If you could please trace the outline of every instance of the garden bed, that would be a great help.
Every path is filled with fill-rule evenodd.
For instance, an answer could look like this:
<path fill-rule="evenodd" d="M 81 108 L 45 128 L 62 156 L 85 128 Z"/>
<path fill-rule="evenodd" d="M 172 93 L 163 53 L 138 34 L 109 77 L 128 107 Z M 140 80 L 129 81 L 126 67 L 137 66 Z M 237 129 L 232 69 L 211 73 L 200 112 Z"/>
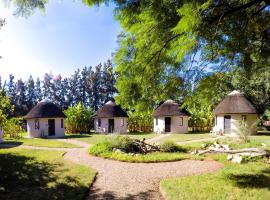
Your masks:
<path fill-rule="evenodd" d="M 136 162 L 140 163 L 142 162 L 146 163 L 161 162 L 177 161 L 187 159 L 201 159 L 203 158 L 195 155 L 191 155 L 186 153 L 186 149 L 184 149 L 177 145 L 171 142 L 167 142 L 160 146 L 156 146 L 150 145 L 142 141 L 141 141 L 127 137 L 121 136 L 116 136 L 107 138 L 94 145 L 89 149 L 89 153 L 96 156 L 120 161 L 129 162 Z"/>

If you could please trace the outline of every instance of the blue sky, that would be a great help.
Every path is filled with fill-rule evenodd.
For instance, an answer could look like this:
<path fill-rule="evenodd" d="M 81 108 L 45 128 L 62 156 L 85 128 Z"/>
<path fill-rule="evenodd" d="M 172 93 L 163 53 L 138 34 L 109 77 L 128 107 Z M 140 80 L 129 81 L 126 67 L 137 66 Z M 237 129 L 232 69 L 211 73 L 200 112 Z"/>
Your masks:
<path fill-rule="evenodd" d="M 52 71 L 53 74 L 60 74 L 65 77 L 70 75 L 76 69 L 105 62 L 117 48 L 117 35 L 120 31 L 120 25 L 114 20 L 113 11 L 113 7 L 102 6 L 90 8 L 84 5 L 79 1 L 65 0 L 63 1 L 50 1 L 46 8 L 46 12 L 44 13 L 37 11 L 27 19 L 20 17 L 16 17 L 11 14 L 15 9 L 3 7 L 0 3 L 0 18 L 6 18 L 7 23 L 0 31 L 0 54 L 3 58 L 0 61 L 0 76 L 6 79 L 10 73 L 14 74 L 16 79 L 20 78 L 27 79 L 31 73 L 35 77 L 42 77 L 44 73 Z"/>

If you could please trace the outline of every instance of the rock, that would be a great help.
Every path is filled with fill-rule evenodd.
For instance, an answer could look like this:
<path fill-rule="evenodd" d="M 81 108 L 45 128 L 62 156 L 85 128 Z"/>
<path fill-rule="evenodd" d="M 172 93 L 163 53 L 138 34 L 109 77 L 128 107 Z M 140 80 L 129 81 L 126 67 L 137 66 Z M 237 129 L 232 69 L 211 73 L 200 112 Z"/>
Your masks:
<path fill-rule="evenodd" d="M 113 152 L 120 153 L 125 153 L 119 149 L 117 149 Z"/>
<path fill-rule="evenodd" d="M 243 159 L 240 155 L 236 154 L 234 155 L 233 156 L 233 157 L 231 161 L 234 163 L 239 163 L 239 164 L 243 162 Z"/>
<path fill-rule="evenodd" d="M 233 159 L 233 155 L 232 154 L 228 154 L 230 155 L 227 155 L 227 160 L 232 160 Z"/>
<path fill-rule="evenodd" d="M 230 150 L 229 145 L 225 144 L 226 145 L 222 145 L 225 151 L 226 150 Z"/>

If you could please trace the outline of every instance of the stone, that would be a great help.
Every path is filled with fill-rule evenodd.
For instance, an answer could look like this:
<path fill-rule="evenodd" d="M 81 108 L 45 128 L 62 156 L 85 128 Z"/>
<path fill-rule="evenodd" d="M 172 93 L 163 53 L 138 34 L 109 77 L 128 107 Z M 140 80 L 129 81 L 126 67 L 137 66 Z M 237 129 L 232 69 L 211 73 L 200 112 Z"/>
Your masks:
<path fill-rule="evenodd" d="M 227 160 L 232 160 L 233 159 L 233 155 L 232 154 L 228 154 L 230 155 L 227 155 Z"/>
<path fill-rule="evenodd" d="M 243 162 L 243 160 L 242 156 L 241 156 L 237 154 L 233 155 L 233 157 L 231 161 L 234 163 L 238 163 L 239 164 Z"/>

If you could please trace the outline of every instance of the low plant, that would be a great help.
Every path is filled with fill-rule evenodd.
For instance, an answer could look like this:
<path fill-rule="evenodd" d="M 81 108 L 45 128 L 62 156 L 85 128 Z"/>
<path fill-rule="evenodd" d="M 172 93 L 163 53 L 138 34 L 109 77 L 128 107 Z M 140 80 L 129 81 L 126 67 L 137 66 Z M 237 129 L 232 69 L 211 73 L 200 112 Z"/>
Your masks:
<path fill-rule="evenodd" d="M 174 142 L 172 141 L 166 141 L 164 142 L 160 145 L 160 151 L 163 152 L 184 152 L 187 150 L 178 145 Z"/>
<path fill-rule="evenodd" d="M 22 131 L 21 123 L 21 119 L 19 118 L 12 118 L 8 120 L 4 123 L 3 129 L 3 133 L 4 137 L 9 138 L 15 138 L 15 139 L 23 137 L 21 135 L 21 134 L 23 130 Z"/>

